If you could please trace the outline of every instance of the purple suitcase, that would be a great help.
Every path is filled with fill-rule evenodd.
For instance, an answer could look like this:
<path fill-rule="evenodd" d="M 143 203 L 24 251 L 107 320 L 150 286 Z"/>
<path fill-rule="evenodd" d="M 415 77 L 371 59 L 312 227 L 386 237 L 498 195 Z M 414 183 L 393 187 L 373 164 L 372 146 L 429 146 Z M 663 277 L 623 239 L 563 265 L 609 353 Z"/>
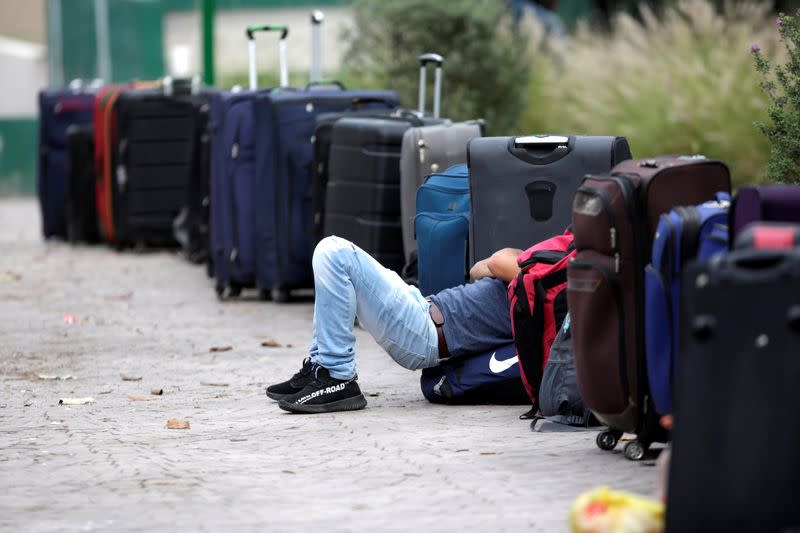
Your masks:
<path fill-rule="evenodd" d="M 764 185 L 760 186 L 749 186 L 740 188 L 735 197 L 730 212 L 730 244 L 732 248 L 738 236 L 742 233 L 746 226 L 753 222 L 789 222 L 800 223 L 800 185 Z"/>

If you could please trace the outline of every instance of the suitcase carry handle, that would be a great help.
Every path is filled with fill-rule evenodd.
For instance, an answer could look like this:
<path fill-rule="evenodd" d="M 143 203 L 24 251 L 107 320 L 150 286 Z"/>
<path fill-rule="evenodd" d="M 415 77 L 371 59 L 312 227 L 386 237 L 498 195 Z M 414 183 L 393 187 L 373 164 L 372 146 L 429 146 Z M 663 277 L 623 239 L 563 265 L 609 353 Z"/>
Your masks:
<path fill-rule="evenodd" d="M 420 67 L 419 88 L 419 98 L 418 111 L 421 116 L 424 116 L 426 95 L 426 68 L 429 63 L 435 63 L 435 69 L 434 91 L 433 114 L 433 118 L 440 118 L 441 90 L 443 57 L 435 53 L 426 53 L 419 56 Z"/>
<path fill-rule="evenodd" d="M 68 86 L 69 89 L 74 92 L 81 92 L 85 90 L 93 91 L 101 88 L 104 84 L 103 80 L 99 78 L 90 79 L 76 78 L 71 80 Z"/>
<path fill-rule="evenodd" d="M 286 56 L 287 55 L 286 48 L 287 46 L 286 41 L 288 34 L 288 26 L 281 24 L 264 24 L 262 25 L 251 25 L 246 28 L 246 34 L 248 41 L 249 73 L 249 88 L 253 90 L 257 89 L 256 55 L 255 40 L 254 33 L 259 32 L 280 31 L 281 33 L 279 44 L 280 85 L 285 88 L 289 85 L 288 76 L 288 70 Z"/>
<path fill-rule="evenodd" d="M 510 137 L 508 144 L 508 149 L 510 153 L 516 157 L 532 164 L 539 165 L 550 164 L 564 157 L 569 154 L 574 146 L 574 137 L 562 136 L 545 134 L 543 135 L 534 135 L 518 137 Z"/>
<path fill-rule="evenodd" d="M 346 90 L 345 85 L 341 81 L 335 80 L 318 80 L 316 81 L 310 81 L 306 86 L 306 90 L 311 90 L 309 89 L 316 88 L 335 87 L 341 90 Z"/>
<path fill-rule="evenodd" d="M 199 94 L 202 85 L 200 76 L 196 75 L 189 79 L 174 78 L 171 76 L 166 76 L 162 79 L 161 83 L 163 94 L 169 97 L 178 94 L 188 94 L 195 95 Z"/>
<path fill-rule="evenodd" d="M 353 98 L 351 103 L 353 108 L 358 109 L 363 105 L 378 103 L 384 104 L 388 106 L 393 105 L 387 99 L 379 97 L 357 97 Z"/>
<path fill-rule="evenodd" d="M 539 146 L 544 145 L 567 145 L 569 141 L 569 138 L 565 136 L 543 135 L 535 135 L 531 136 L 518 137 L 514 139 L 515 146 L 526 146 L 535 145 Z"/>
<path fill-rule="evenodd" d="M 322 66 L 322 53 L 321 30 L 321 26 L 324 19 L 324 15 L 322 11 L 318 10 L 313 10 L 310 15 L 312 28 L 311 35 L 311 58 L 309 80 L 309 85 L 323 81 Z"/>

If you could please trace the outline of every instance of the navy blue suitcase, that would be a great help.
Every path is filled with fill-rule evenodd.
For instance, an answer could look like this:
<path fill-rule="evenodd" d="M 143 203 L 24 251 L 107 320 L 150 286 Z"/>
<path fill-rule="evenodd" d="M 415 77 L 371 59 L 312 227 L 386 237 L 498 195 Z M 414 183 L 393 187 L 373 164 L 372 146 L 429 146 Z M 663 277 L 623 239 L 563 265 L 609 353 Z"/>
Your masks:
<path fill-rule="evenodd" d="M 312 286 L 310 230 L 310 196 L 312 137 L 317 114 L 351 110 L 355 99 L 375 99 L 397 102 L 397 94 L 387 91 L 351 91 L 327 88 L 292 89 L 287 87 L 255 90 L 253 33 L 257 31 L 281 31 L 281 84 L 286 85 L 288 77 L 285 61 L 285 41 L 288 31 L 284 26 L 268 25 L 248 27 L 251 56 L 250 91 L 216 93 L 210 100 L 210 128 L 212 133 L 210 221 L 211 225 L 211 252 L 218 295 L 237 296 L 244 287 L 259 287 L 262 296 L 285 300 L 289 289 Z"/>
<path fill-rule="evenodd" d="M 304 90 L 275 92 L 257 95 L 254 105 L 255 134 L 259 144 L 255 159 L 255 194 L 258 204 L 255 214 L 256 248 L 256 285 L 263 290 L 270 290 L 273 298 L 280 301 L 288 299 L 288 290 L 313 287 L 313 274 L 311 266 L 311 169 L 314 128 L 318 114 L 355 110 L 354 102 L 366 101 L 373 102 L 359 107 L 363 109 L 384 108 L 398 101 L 395 93 L 388 91 L 362 91 L 308 88 Z"/>
<path fill-rule="evenodd" d="M 414 219 L 414 232 L 417 244 L 418 278 L 420 291 L 425 295 L 434 294 L 442 290 L 463 284 L 467 280 L 468 266 L 468 243 L 470 211 L 469 182 L 467 164 L 457 164 L 440 173 L 429 175 L 416 193 L 416 215 Z"/>
<path fill-rule="evenodd" d="M 71 125 L 86 125 L 92 123 L 92 112 L 95 96 L 94 91 L 95 85 L 88 89 L 74 81 L 70 89 L 43 90 L 39 94 L 39 158 L 37 182 L 37 190 L 41 208 L 44 238 L 55 237 L 67 238 L 66 214 L 65 213 L 68 177 L 67 130 Z"/>
<path fill-rule="evenodd" d="M 242 288 L 255 285 L 254 216 L 254 138 L 253 105 L 255 93 L 222 92 L 211 95 L 210 102 L 211 157 L 210 162 L 211 171 L 210 226 L 211 252 L 217 293 L 221 296 L 227 287 L 231 296 L 237 296 Z"/>

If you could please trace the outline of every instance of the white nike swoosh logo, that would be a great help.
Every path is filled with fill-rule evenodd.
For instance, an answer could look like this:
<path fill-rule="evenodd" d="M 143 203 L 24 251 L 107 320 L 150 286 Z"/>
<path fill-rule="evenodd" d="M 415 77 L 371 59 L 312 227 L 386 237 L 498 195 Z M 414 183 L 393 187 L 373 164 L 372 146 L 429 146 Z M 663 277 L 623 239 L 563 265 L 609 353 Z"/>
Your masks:
<path fill-rule="evenodd" d="M 509 369 L 514 365 L 518 363 L 518 357 L 515 355 L 514 357 L 507 359 L 501 361 L 496 358 L 496 352 L 492 354 L 489 363 L 489 367 L 490 371 L 496 374 L 499 374 Z"/>

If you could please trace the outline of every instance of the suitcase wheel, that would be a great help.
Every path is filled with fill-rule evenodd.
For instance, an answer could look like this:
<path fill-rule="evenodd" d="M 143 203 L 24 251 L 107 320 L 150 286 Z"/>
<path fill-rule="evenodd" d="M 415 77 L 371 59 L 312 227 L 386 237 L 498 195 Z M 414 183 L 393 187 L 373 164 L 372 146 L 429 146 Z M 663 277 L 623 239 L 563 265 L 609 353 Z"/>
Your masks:
<path fill-rule="evenodd" d="M 637 439 L 629 442 L 625 445 L 623 452 L 625 457 L 630 460 L 634 461 L 638 461 L 642 460 L 645 456 L 648 446 L 643 442 Z"/>
<path fill-rule="evenodd" d="M 239 297 L 241 294 L 242 290 L 242 286 L 238 284 L 234 283 L 230 283 L 228 287 L 228 291 L 227 296 L 231 298 Z"/>
<path fill-rule="evenodd" d="M 217 296 L 221 301 L 224 297 L 224 289 L 225 289 L 224 285 L 217 284 L 215 287 L 215 291 L 217 295 Z"/>
<path fill-rule="evenodd" d="M 272 300 L 277 303 L 285 303 L 289 301 L 290 297 L 290 293 L 288 289 L 282 288 L 273 288 L 271 294 Z"/>
<path fill-rule="evenodd" d="M 603 431 L 597 435 L 596 444 L 600 449 L 608 451 L 613 450 L 616 446 L 621 435 L 616 432 L 612 431 Z"/>
<path fill-rule="evenodd" d="M 260 289 L 259 292 L 259 299 L 262 301 L 268 301 L 272 300 L 272 291 L 267 289 Z"/>

